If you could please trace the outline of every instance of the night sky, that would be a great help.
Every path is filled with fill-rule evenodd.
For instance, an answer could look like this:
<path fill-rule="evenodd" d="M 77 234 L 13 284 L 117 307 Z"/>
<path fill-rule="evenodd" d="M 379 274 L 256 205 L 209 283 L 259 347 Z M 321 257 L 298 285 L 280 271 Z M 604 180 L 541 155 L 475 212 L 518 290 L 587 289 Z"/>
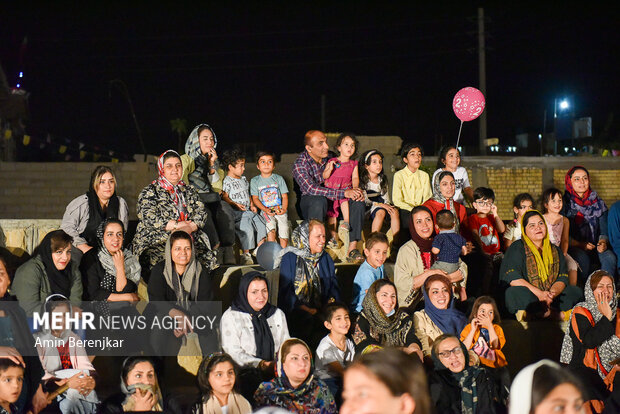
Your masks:
<path fill-rule="evenodd" d="M 394 135 L 421 142 L 430 154 L 440 140 L 455 141 L 459 123 L 451 108 L 452 97 L 463 86 L 478 86 L 476 3 L 429 8 L 402 3 L 313 2 L 305 5 L 295 2 L 163 7 L 103 3 L 80 11 L 75 6 L 19 4 L 14 1 L 0 5 L 0 61 L 13 87 L 20 69 L 24 72 L 22 87 L 30 92 L 31 119 L 27 131 L 34 136 L 47 134 L 127 153 L 141 152 L 127 103 L 119 89 L 109 83 L 118 78 L 127 85 L 149 153 L 157 154 L 178 145 L 169 120 L 187 118 L 189 131 L 200 121 L 212 125 L 224 149 L 238 142 L 253 142 L 279 153 L 300 151 L 304 131 L 320 127 L 320 95 L 327 95 L 327 131 L 351 131 L 361 135 Z M 620 55 L 618 28 L 620 8 L 589 8 L 590 2 L 571 5 L 486 7 L 488 137 L 499 137 L 502 143 L 513 143 L 516 132 L 540 132 L 545 108 L 552 114 L 554 97 L 572 96 L 576 116 L 592 116 L 595 136 L 603 130 L 611 112 L 618 113 Z M 478 121 L 464 124 L 462 139 L 465 145 L 477 145 Z M 25 35 L 29 39 L 23 55 L 19 52 Z"/>

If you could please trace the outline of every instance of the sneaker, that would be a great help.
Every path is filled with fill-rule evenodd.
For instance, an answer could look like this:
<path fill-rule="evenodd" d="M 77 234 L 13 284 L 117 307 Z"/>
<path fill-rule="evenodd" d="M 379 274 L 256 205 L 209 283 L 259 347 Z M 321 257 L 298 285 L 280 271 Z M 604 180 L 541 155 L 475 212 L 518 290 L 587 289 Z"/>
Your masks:
<path fill-rule="evenodd" d="M 254 263 L 252 256 L 249 252 L 248 253 L 244 253 L 240 258 L 241 265 L 253 265 Z"/>
<path fill-rule="evenodd" d="M 333 239 L 330 239 L 326 246 L 327 249 L 334 250 L 338 249 L 339 245 L 338 246 L 338 242 L 335 238 L 331 238 Z"/>

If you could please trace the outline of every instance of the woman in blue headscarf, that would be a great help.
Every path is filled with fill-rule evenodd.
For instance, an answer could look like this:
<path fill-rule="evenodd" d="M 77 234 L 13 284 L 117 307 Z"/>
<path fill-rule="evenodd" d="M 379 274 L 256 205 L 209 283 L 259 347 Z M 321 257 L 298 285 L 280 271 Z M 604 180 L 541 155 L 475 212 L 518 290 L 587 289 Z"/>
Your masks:
<path fill-rule="evenodd" d="M 454 307 L 454 299 L 452 293 L 450 280 L 446 277 L 440 274 L 436 274 L 427 278 L 425 282 L 423 291 L 424 299 L 424 309 L 414 313 L 414 322 L 416 335 L 419 339 L 422 345 L 422 349 L 425 357 L 430 356 L 433 344 L 436 338 L 443 334 L 450 334 L 458 336 L 467 323 L 467 319 L 465 315 Z"/>

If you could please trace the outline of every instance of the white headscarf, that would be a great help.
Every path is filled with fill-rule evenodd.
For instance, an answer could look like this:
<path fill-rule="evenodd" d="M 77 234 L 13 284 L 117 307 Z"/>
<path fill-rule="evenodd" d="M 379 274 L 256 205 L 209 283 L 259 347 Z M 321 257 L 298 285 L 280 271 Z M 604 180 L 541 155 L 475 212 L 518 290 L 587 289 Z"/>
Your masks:
<path fill-rule="evenodd" d="M 528 414 L 531 412 L 531 408 L 533 376 L 538 368 L 544 365 L 559 369 L 561 368 L 558 364 L 550 360 L 545 359 L 525 367 L 518 373 L 513 382 L 510 390 L 509 407 L 509 414 Z"/>

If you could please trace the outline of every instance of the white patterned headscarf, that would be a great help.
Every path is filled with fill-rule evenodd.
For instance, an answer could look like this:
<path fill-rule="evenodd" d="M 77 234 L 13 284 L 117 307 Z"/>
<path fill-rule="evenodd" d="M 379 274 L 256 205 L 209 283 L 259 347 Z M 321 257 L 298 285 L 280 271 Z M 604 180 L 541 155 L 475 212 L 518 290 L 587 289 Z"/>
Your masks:
<path fill-rule="evenodd" d="M 609 363 L 620 357 L 620 338 L 613 334 L 610 338 L 597 347 L 601 362 L 605 370 L 608 372 L 614 367 Z M 585 308 L 590 312 L 595 323 L 596 323 L 604 317 L 598 309 L 597 302 L 590 284 L 592 277 L 596 274 L 604 271 L 598 270 L 590 275 L 585 283 L 584 290 L 585 301 L 576 304 L 573 310 L 578 307 Z M 571 362 L 573 355 L 573 345 L 570 333 L 572 322 L 575 316 L 573 312 L 565 333 L 560 356 L 560 362 L 567 364 Z M 612 297 L 610 304 L 612 314 L 616 319 L 618 300 L 617 302 L 616 290 L 614 285 Z M 605 374 L 598 366 L 597 370 L 601 378 L 605 378 Z M 605 271 L 605 275 L 613 281 L 613 277 L 609 275 Z"/>

